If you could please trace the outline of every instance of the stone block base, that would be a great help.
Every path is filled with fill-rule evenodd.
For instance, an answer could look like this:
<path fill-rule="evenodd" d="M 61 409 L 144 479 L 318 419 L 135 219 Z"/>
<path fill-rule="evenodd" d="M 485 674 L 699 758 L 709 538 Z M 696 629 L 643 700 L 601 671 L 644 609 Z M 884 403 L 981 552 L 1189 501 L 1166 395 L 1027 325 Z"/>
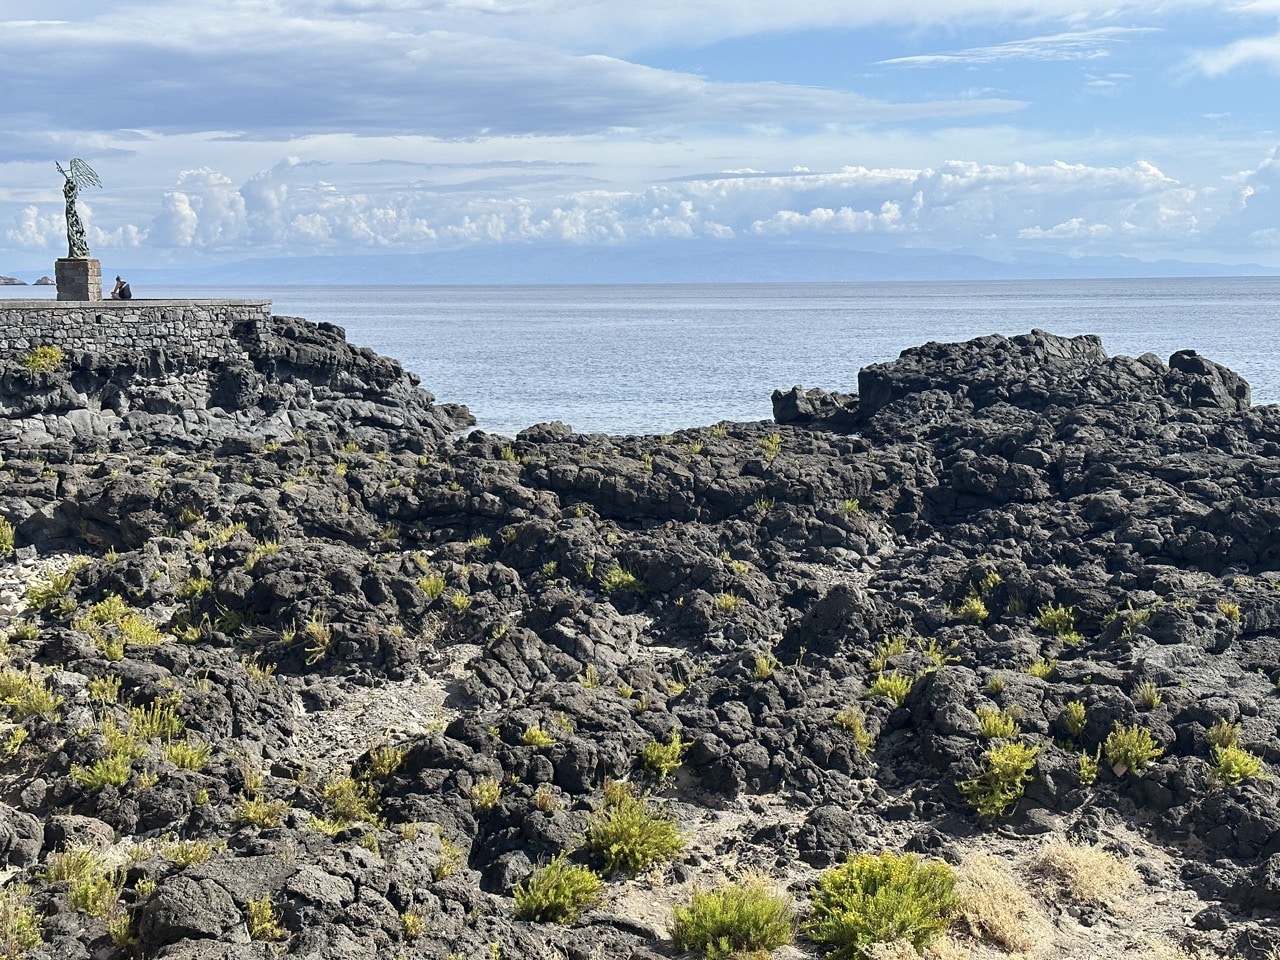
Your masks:
<path fill-rule="evenodd" d="M 57 300 L 62 301 L 102 301 L 100 260 L 91 258 L 79 259 L 61 258 L 55 261 L 55 272 L 57 291 Z"/>

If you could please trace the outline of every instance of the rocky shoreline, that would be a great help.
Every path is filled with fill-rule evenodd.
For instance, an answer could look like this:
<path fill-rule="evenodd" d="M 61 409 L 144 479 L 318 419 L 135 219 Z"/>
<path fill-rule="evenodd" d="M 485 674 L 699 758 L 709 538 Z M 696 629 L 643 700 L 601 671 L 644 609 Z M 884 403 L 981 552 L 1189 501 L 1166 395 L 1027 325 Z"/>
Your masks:
<path fill-rule="evenodd" d="M 398 363 L 348 344 L 340 328 L 279 316 L 244 358 L 201 366 L 156 352 L 64 355 L 42 364 L 11 357 L 0 371 L 0 513 L 12 527 L 14 548 L 0 563 L 0 625 L 6 639 L 0 856 L 8 866 L 4 911 L 29 910 L 39 934 L 13 955 L 72 960 L 109 957 L 671 957 L 670 911 L 696 888 L 755 871 L 793 896 L 802 915 L 816 877 L 852 851 L 906 850 L 947 861 L 964 877 L 998 869 L 1028 898 L 1020 949 L 1042 956 L 1266 956 L 1280 946 L 1280 807 L 1269 771 L 1280 758 L 1280 408 L 1251 406 L 1243 379 L 1194 353 L 1109 359 L 1097 338 L 1031 334 L 922 346 L 859 373 L 856 395 L 797 389 L 774 394 L 775 423 L 723 423 L 666 437 L 579 436 L 560 423 L 533 426 L 511 440 L 475 431 L 465 407 L 436 403 Z M 659 868 L 617 872 L 585 845 L 609 782 L 630 782 L 679 827 L 683 849 Z M 536 868 L 563 854 L 604 874 L 603 899 L 571 926 L 517 919 L 512 893 Z M 1067 838 L 1133 872 L 1123 898 L 1072 896 L 1052 885 L 1037 864 L 1048 840 Z M 1019 944 L 969 917 L 954 924 L 948 956 L 988 957 Z M 1001 795 L 991 760 L 1011 744 L 1032 757 L 1016 796 Z M 1116 731 L 1150 736 L 1147 755 L 1116 754 Z M 803 936 L 779 955 L 822 956 Z"/>

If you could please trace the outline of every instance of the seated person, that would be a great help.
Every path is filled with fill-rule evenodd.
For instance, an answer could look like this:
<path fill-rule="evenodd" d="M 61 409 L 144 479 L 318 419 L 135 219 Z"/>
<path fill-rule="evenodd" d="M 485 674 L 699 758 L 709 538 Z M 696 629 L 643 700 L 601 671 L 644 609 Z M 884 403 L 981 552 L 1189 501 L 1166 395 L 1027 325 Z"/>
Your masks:
<path fill-rule="evenodd" d="M 120 276 L 115 277 L 115 285 L 110 294 L 111 299 L 127 300 L 131 299 L 132 295 L 128 282 L 122 280 Z"/>

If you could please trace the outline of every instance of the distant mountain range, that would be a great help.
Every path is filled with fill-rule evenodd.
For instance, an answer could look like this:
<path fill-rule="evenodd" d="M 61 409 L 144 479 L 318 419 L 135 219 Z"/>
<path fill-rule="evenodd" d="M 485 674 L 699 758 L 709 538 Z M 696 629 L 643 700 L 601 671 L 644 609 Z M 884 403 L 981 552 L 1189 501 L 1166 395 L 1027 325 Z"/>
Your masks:
<path fill-rule="evenodd" d="M 186 267 L 110 267 L 137 283 L 186 285 L 225 284 L 369 284 L 373 285 L 543 283 L 816 282 L 888 280 L 985 280 L 1280 275 L 1280 269 L 1256 264 L 1195 263 L 1176 260 L 1145 261 L 1128 257 L 1070 257 L 1053 254 L 1020 254 L 998 261 L 971 253 L 905 249 L 891 252 L 870 252 L 825 246 L 739 241 L 696 241 L 620 247 L 600 246 L 492 245 L 426 253 L 359 256 L 308 256 L 248 259 L 214 266 Z"/>

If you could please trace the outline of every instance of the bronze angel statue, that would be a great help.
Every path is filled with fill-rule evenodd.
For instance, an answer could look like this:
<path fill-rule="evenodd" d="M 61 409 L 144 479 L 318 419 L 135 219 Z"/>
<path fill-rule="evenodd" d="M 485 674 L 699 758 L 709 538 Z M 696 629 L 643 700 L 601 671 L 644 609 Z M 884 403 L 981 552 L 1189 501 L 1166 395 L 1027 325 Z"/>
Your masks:
<path fill-rule="evenodd" d="M 69 169 L 64 170 L 59 162 L 54 163 L 65 180 L 63 191 L 66 204 L 66 221 L 69 252 L 68 259 L 88 259 L 89 251 L 84 226 L 76 209 L 75 203 L 80 188 L 86 186 L 101 187 L 101 183 L 95 171 L 81 159 L 73 158 L 69 163 Z"/>

